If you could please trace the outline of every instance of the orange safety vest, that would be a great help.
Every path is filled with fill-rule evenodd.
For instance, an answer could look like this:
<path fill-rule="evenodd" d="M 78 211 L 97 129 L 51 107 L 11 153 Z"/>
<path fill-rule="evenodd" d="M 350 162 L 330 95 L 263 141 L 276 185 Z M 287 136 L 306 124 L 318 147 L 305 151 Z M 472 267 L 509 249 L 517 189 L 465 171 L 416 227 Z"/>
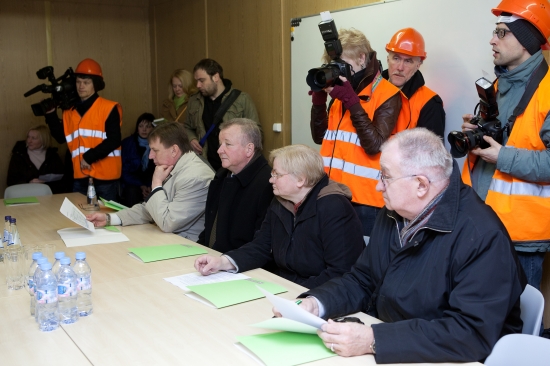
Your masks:
<path fill-rule="evenodd" d="M 115 106 L 117 106 L 122 126 L 122 108 L 118 103 L 98 97 L 82 118 L 76 110 L 72 109 L 64 111 L 63 116 L 64 131 L 67 144 L 72 156 L 74 175 L 75 179 L 90 177 L 103 180 L 112 180 L 120 178 L 122 165 L 121 158 L 121 148 L 119 147 L 111 152 L 108 156 L 91 164 L 91 169 L 83 171 L 80 166 L 83 154 L 90 149 L 95 147 L 106 139 L 105 122 L 111 112 Z"/>
<path fill-rule="evenodd" d="M 343 109 L 341 101 L 335 99 L 330 109 L 328 127 L 323 140 L 320 152 L 323 158 L 325 170 L 331 179 L 349 186 L 352 193 L 352 201 L 360 204 L 378 207 L 384 207 L 383 195 L 375 189 L 378 179 L 380 167 L 379 163 L 380 153 L 373 155 L 367 155 L 361 145 L 351 120 L 349 109 L 342 113 Z M 379 74 L 373 81 L 358 94 L 361 98 L 360 103 L 365 112 L 373 119 L 376 109 L 400 90 L 385 79 Z"/>
<path fill-rule="evenodd" d="M 435 96 L 438 94 L 433 91 L 426 86 L 422 86 L 417 89 L 410 99 L 406 97 L 404 93 L 401 91 L 402 106 L 397 123 L 392 133 L 392 135 L 404 130 L 414 128 L 417 126 L 420 113 L 425 104 Z"/>
<path fill-rule="evenodd" d="M 550 183 L 526 181 L 496 170 L 493 176 L 485 202 L 495 211 L 507 229 L 513 242 L 529 242 L 550 239 Z M 539 135 L 541 128 L 550 109 L 550 72 L 547 72 L 523 113 L 516 120 L 509 138 L 504 148 L 511 147 L 536 151 L 543 151 L 547 149 Z M 465 183 L 471 185 L 467 162 L 466 160 L 462 175 Z"/>

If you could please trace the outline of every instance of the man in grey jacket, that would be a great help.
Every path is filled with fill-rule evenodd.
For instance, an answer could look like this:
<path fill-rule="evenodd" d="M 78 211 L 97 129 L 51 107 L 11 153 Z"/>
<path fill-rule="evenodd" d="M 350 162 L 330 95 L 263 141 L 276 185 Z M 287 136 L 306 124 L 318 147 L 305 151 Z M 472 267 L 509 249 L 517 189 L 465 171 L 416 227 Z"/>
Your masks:
<path fill-rule="evenodd" d="M 486 203 L 493 208 L 508 230 L 530 285 L 540 290 L 543 262 L 546 252 L 550 250 L 550 217 L 548 213 L 550 206 L 549 195 L 550 167 L 550 74 L 540 46 L 548 46 L 547 39 L 550 34 L 550 12 L 547 1 L 505 0 L 491 11 L 498 17 L 491 41 L 496 74 L 499 78 L 497 88 L 498 118 L 505 127 L 502 141 L 498 142 L 490 136 L 482 137 L 488 147 L 477 147 L 472 149 L 468 158 L 469 166 L 465 166 L 463 177 Z M 542 78 L 535 82 L 536 89 L 523 113 L 514 112 L 520 101 L 530 80 L 536 79 L 537 72 L 541 72 Z M 468 135 L 478 127 L 469 123 L 473 115 L 463 115 L 464 123 L 462 128 Z M 516 121 L 510 123 L 509 118 L 514 113 L 518 114 Z"/>
<path fill-rule="evenodd" d="M 196 242 L 204 226 L 204 213 L 209 184 L 214 175 L 212 169 L 206 164 L 193 152 L 183 126 L 175 121 L 158 126 L 148 137 L 151 151 L 150 158 L 154 160 L 156 166 L 152 181 L 152 189 L 151 193 L 144 203 L 138 204 L 114 214 L 95 213 L 87 216 L 87 220 L 91 221 L 97 227 L 102 227 L 108 225 L 130 225 L 150 223 L 154 222 L 163 232 L 172 232 Z"/>

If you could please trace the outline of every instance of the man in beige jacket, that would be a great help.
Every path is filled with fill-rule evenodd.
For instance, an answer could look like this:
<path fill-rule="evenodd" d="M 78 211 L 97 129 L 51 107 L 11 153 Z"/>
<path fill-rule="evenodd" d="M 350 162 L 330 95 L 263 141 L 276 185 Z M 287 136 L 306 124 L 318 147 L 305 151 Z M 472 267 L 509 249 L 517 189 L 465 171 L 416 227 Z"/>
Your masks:
<path fill-rule="evenodd" d="M 156 166 L 152 181 L 152 190 L 145 202 L 120 211 L 115 214 L 96 213 L 86 216 L 88 220 L 98 227 L 109 225 L 119 225 L 123 226 L 150 223 L 154 222 L 163 232 L 172 232 L 196 242 L 204 226 L 204 213 L 209 184 L 214 175 L 213 170 L 194 153 L 182 124 L 171 122 L 158 126 L 148 137 L 151 151 L 149 157 L 154 160 Z"/>

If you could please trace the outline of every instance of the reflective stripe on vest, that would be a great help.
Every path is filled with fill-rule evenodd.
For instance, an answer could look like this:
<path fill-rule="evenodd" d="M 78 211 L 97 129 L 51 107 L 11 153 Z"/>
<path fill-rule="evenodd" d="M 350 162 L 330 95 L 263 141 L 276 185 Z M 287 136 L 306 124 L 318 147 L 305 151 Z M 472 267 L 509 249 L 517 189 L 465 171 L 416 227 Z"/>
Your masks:
<path fill-rule="evenodd" d="M 82 147 L 78 147 L 78 148 L 72 151 L 71 152 L 72 158 L 74 158 L 81 154 L 83 154 L 89 150 L 90 150 L 90 148 Z M 121 156 L 121 152 L 120 149 L 116 149 L 107 155 L 109 157 L 116 157 Z"/>
<path fill-rule="evenodd" d="M 543 182 L 531 182 L 523 180 L 496 169 L 493 176 L 487 196 L 486 203 L 493 208 L 507 229 L 513 241 L 517 242 L 550 241 L 550 214 L 550 184 Z M 550 72 L 547 72 L 523 113 L 517 118 L 509 138 L 504 149 L 512 148 L 544 152 L 547 148 L 539 135 L 550 109 Z"/>
<path fill-rule="evenodd" d="M 344 111 L 341 101 L 335 99 L 329 112 L 329 119 L 327 128 L 320 151 L 324 161 L 325 170 L 331 179 L 348 186 L 352 193 L 352 202 L 381 208 L 384 204 L 382 194 L 375 189 L 378 182 L 379 163 L 380 153 L 372 155 L 367 155 L 361 145 L 359 137 L 351 119 L 349 110 Z M 359 93 L 361 106 L 368 116 L 374 116 L 377 109 L 390 98 L 399 93 L 399 89 L 379 75 L 373 82 Z M 371 92 L 376 83 L 376 93 Z"/>
<path fill-rule="evenodd" d="M 98 138 L 103 140 L 107 138 L 106 132 L 102 131 L 87 129 L 77 129 L 79 130 L 75 130 L 72 134 L 69 134 L 65 136 L 67 143 L 73 142 L 72 141 L 72 140 L 77 138 L 80 136 L 85 137 L 89 137 Z"/>

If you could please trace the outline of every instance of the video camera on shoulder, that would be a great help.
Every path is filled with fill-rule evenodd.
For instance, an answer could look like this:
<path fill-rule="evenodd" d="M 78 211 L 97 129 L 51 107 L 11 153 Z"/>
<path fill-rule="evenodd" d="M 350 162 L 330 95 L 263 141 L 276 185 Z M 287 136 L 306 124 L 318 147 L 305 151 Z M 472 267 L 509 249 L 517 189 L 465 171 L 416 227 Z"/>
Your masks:
<path fill-rule="evenodd" d="M 482 148 L 486 148 L 490 146 L 483 138 L 483 136 L 489 136 L 502 145 L 504 128 L 496 117 L 499 115 L 498 106 L 496 100 L 496 93 L 492 83 L 483 77 L 476 81 L 476 87 L 480 101 L 476 106 L 474 111 L 475 117 L 469 122 L 478 126 L 476 130 L 462 132 L 460 131 L 451 131 L 448 136 L 448 141 L 451 147 L 451 155 L 455 158 L 460 158 L 464 156 L 471 150 L 478 146 Z M 476 114 L 476 112 L 479 106 L 479 110 Z"/>
<path fill-rule="evenodd" d="M 342 84 L 338 76 L 342 75 L 350 81 L 352 76 L 351 71 L 351 66 L 340 58 L 343 51 L 341 43 L 339 39 L 337 30 L 333 19 L 325 19 L 318 24 L 319 28 L 324 41 L 325 49 L 331 60 L 328 64 L 324 64 L 320 67 L 309 70 L 306 81 L 313 91 L 319 91 L 327 87 Z M 330 12 L 320 14 L 322 15 L 327 13 L 330 18 Z"/>
<path fill-rule="evenodd" d="M 48 110 L 58 107 L 64 110 L 72 108 L 79 99 L 76 87 L 76 78 L 72 69 L 70 66 L 61 77 L 56 78 L 54 74 L 54 70 L 52 66 L 47 66 L 39 70 L 35 73 L 40 80 L 47 79 L 50 81 L 51 85 L 42 84 L 35 87 L 24 94 L 24 98 L 41 91 L 43 93 L 48 93 L 52 94 L 52 97 L 31 105 L 31 107 L 35 116 L 44 116 Z"/>

